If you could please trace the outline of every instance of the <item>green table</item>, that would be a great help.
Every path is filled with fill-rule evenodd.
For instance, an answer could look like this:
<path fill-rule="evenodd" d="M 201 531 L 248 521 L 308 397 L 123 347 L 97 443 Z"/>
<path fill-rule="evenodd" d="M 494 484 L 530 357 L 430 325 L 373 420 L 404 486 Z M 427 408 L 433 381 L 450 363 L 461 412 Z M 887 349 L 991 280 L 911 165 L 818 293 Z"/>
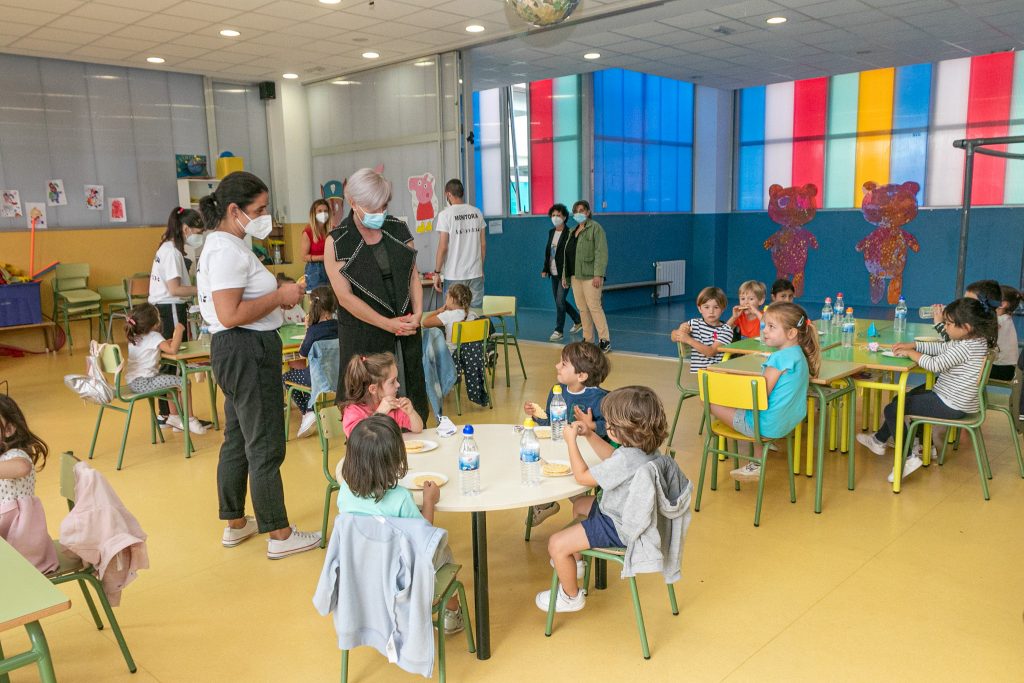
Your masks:
<path fill-rule="evenodd" d="M 22 626 L 26 629 L 31 643 L 31 650 L 5 658 L 0 649 L 0 681 L 7 683 L 9 671 L 35 663 L 38 667 L 40 679 L 45 683 L 54 683 L 56 680 L 46 638 L 38 621 L 44 617 L 70 609 L 70 600 L 18 552 L 5 541 L 0 539 L 0 593 L 0 632 Z"/>

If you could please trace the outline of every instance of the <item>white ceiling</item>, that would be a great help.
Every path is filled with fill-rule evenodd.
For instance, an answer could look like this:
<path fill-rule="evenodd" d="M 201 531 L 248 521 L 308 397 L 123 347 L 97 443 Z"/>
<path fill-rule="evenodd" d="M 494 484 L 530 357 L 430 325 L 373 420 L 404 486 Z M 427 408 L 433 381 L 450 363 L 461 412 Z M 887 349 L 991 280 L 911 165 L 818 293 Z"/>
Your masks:
<path fill-rule="evenodd" d="M 747 0 L 733 4 L 700 0 L 584 0 L 570 22 L 555 29 L 531 32 L 508 14 L 504 0 L 374 0 L 344 0 L 334 6 L 303 0 L 0 0 L 0 52 L 186 72 L 247 81 L 278 79 L 284 72 L 296 72 L 304 82 L 471 45 L 470 74 L 475 89 L 612 67 L 630 68 L 722 88 L 727 88 L 1024 48 L 1024 0 Z M 767 26 L 764 19 L 777 14 L 790 19 L 780 26 Z M 486 27 L 482 34 L 468 34 L 464 27 L 474 22 Z M 162 56 L 167 62 L 156 67 L 145 62 L 147 56 Z M 224 27 L 242 32 L 236 39 L 218 35 Z M 379 60 L 365 60 L 360 55 L 370 49 L 382 54 Z M 586 62 L 583 53 L 599 51 L 602 59 Z"/>

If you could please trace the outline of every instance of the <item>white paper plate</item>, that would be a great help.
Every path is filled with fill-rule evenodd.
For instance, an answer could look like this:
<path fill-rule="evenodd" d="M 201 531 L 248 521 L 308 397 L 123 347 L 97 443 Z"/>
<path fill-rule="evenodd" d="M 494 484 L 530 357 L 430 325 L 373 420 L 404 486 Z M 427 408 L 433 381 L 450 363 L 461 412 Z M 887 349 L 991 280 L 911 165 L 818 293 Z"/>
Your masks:
<path fill-rule="evenodd" d="M 438 448 L 438 443 L 430 440 L 418 438 L 410 438 L 405 440 L 408 455 L 417 455 L 432 451 Z M 418 450 L 409 450 L 408 444 L 418 442 L 423 444 L 423 448 Z"/>
<path fill-rule="evenodd" d="M 563 465 L 570 468 L 566 473 L 562 474 L 551 475 L 543 473 L 543 464 L 541 470 L 542 476 L 549 477 L 557 477 L 570 476 L 573 474 L 571 468 L 570 462 L 568 460 L 560 459 L 552 459 L 545 462 L 554 465 Z"/>
<path fill-rule="evenodd" d="M 941 342 L 942 338 L 938 336 L 916 336 L 913 341 L 925 343 L 934 342 Z"/>
<path fill-rule="evenodd" d="M 441 473 L 433 471 L 411 471 L 397 483 L 402 486 L 410 490 L 422 490 L 423 486 L 422 483 L 417 484 L 417 479 L 424 477 L 432 477 L 436 478 L 439 487 L 444 486 L 448 481 L 448 477 Z"/>
<path fill-rule="evenodd" d="M 304 335 L 294 335 L 290 337 L 291 340 L 298 341 L 302 341 L 306 335 L 302 334 Z"/>
<path fill-rule="evenodd" d="M 898 357 L 890 350 L 886 350 L 881 352 L 881 355 L 887 357 Z"/>

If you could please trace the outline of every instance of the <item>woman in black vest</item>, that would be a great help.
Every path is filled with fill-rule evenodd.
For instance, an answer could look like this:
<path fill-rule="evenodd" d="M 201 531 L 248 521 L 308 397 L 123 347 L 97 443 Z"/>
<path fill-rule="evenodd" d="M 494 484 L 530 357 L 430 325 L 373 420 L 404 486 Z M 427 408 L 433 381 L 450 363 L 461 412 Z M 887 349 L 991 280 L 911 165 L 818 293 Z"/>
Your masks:
<path fill-rule="evenodd" d="M 375 171 L 365 167 L 352 175 L 345 186 L 345 197 L 352 209 L 336 230 L 331 231 L 324 256 L 327 273 L 339 303 L 340 387 L 344 387 L 344 372 L 352 356 L 384 352 L 394 353 L 398 362 L 400 394 L 409 398 L 418 414 L 426 421 L 429 414 L 422 360 L 420 324 L 422 316 L 422 292 L 412 235 L 404 222 L 386 213 L 391 197 L 391 182 Z"/>
<path fill-rule="evenodd" d="M 579 332 L 582 328 L 580 314 L 568 299 L 569 289 L 564 283 L 560 265 L 564 260 L 564 254 L 571 231 L 565 229 L 565 222 L 568 217 L 568 208 L 562 204 L 555 204 L 549 209 L 548 214 L 554 227 L 549 230 L 548 239 L 545 245 L 543 265 L 541 276 L 550 279 L 556 308 L 556 321 L 554 331 L 549 337 L 550 341 L 560 341 L 565 337 L 563 332 L 566 314 L 568 314 L 573 323 L 570 333 Z"/>

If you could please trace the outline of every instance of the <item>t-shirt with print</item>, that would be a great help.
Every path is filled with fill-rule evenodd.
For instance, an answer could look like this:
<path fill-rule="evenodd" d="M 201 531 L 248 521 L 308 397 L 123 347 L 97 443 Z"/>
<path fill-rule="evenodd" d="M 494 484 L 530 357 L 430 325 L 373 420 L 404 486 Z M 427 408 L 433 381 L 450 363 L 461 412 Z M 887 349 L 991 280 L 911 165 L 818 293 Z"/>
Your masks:
<path fill-rule="evenodd" d="M 249 301 L 274 292 L 278 286 L 276 278 L 259 260 L 242 239 L 223 231 L 214 231 L 206 238 L 199 262 L 197 284 L 200 312 L 214 334 L 228 329 L 218 320 L 213 300 L 213 292 L 225 289 L 243 289 L 242 300 Z M 283 323 L 283 315 L 280 307 L 275 307 L 263 317 L 240 327 L 257 331 L 267 331 L 279 329 Z"/>
<path fill-rule="evenodd" d="M 155 305 L 162 304 L 177 304 L 185 302 L 185 298 L 172 296 L 167 288 L 166 283 L 170 280 L 178 278 L 181 286 L 190 286 L 191 282 L 183 254 L 177 250 L 172 240 L 161 243 L 156 253 L 151 269 L 148 302 Z"/>
<path fill-rule="evenodd" d="M 360 497 L 355 495 L 343 480 L 339 480 L 338 507 L 341 512 L 352 514 L 367 515 L 377 515 L 386 517 L 407 518 L 418 518 L 423 516 L 417 507 L 410 491 L 402 486 L 396 486 L 386 491 L 381 501 L 376 501 L 371 497 Z"/>
<path fill-rule="evenodd" d="M 443 323 L 445 332 L 445 338 L 450 351 L 454 351 L 455 346 L 453 336 L 453 325 L 456 323 L 477 320 L 478 316 L 475 312 L 469 311 L 468 317 L 462 309 L 446 310 L 438 314 L 437 319 Z"/>
<path fill-rule="evenodd" d="M 733 342 L 733 329 L 721 321 L 717 326 L 710 325 L 701 316 L 688 321 L 693 339 L 702 344 L 710 347 L 717 343 L 721 346 Z M 720 352 L 711 357 L 705 355 L 696 350 L 691 348 L 690 357 L 690 372 L 695 373 L 711 365 L 721 362 L 724 354 Z"/>
<path fill-rule="evenodd" d="M 549 263 L 550 277 L 559 277 L 559 269 L 556 258 L 558 244 L 562 235 L 562 231 L 556 230 L 552 230 L 552 240 L 549 245 L 548 251 L 550 255 L 548 259 Z"/>
<path fill-rule="evenodd" d="M 768 408 L 759 412 L 759 423 L 761 435 L 768 438 L 780 438 L 787 434 L 806 417 L 807 392 L 809 380 L 809 368 L 802 347 L 795 345 L 773 352 L 762 366 L 762 369 L 770 367 L 777 369 L 782 373 L 768 397 Z M 745 417 L 749 428 L 753 430 L 753 413 L 748 411 Z"/>
<path fill-rule="evenodd" d="M 358 403 L 353 403 L 346 406 L 344 411 L 342 420 L 344 434 L 348 437 L 357 424 L 366 418 L 376 413 L 366 405 Z M 411 430 L 411 422 L 408 415 L 399 409 L 395 408 L 386 414 L 393 418 L 401 429 L 405 431 Z"/>
<path fill-rule="evenodd" d="M 485 226 L 485 222 L 479 209 L 469 204 L 455 204 L 441 211 L 435 221 L 435 229 L 439 232 L 449 234 L 447 253 L 442 274 L 446 280 L 467 280 L 484 276 L 481 255 L 481 240 Z"/>
<path fill-rule="evenodd" d="M 156 329 L 151 331 L 128 346 L 128 356 L 123 383 L 129 384 L 136 379 L 154 377 L 159 373 L 161 353 L 159 346 L 166 340 Z"/>

